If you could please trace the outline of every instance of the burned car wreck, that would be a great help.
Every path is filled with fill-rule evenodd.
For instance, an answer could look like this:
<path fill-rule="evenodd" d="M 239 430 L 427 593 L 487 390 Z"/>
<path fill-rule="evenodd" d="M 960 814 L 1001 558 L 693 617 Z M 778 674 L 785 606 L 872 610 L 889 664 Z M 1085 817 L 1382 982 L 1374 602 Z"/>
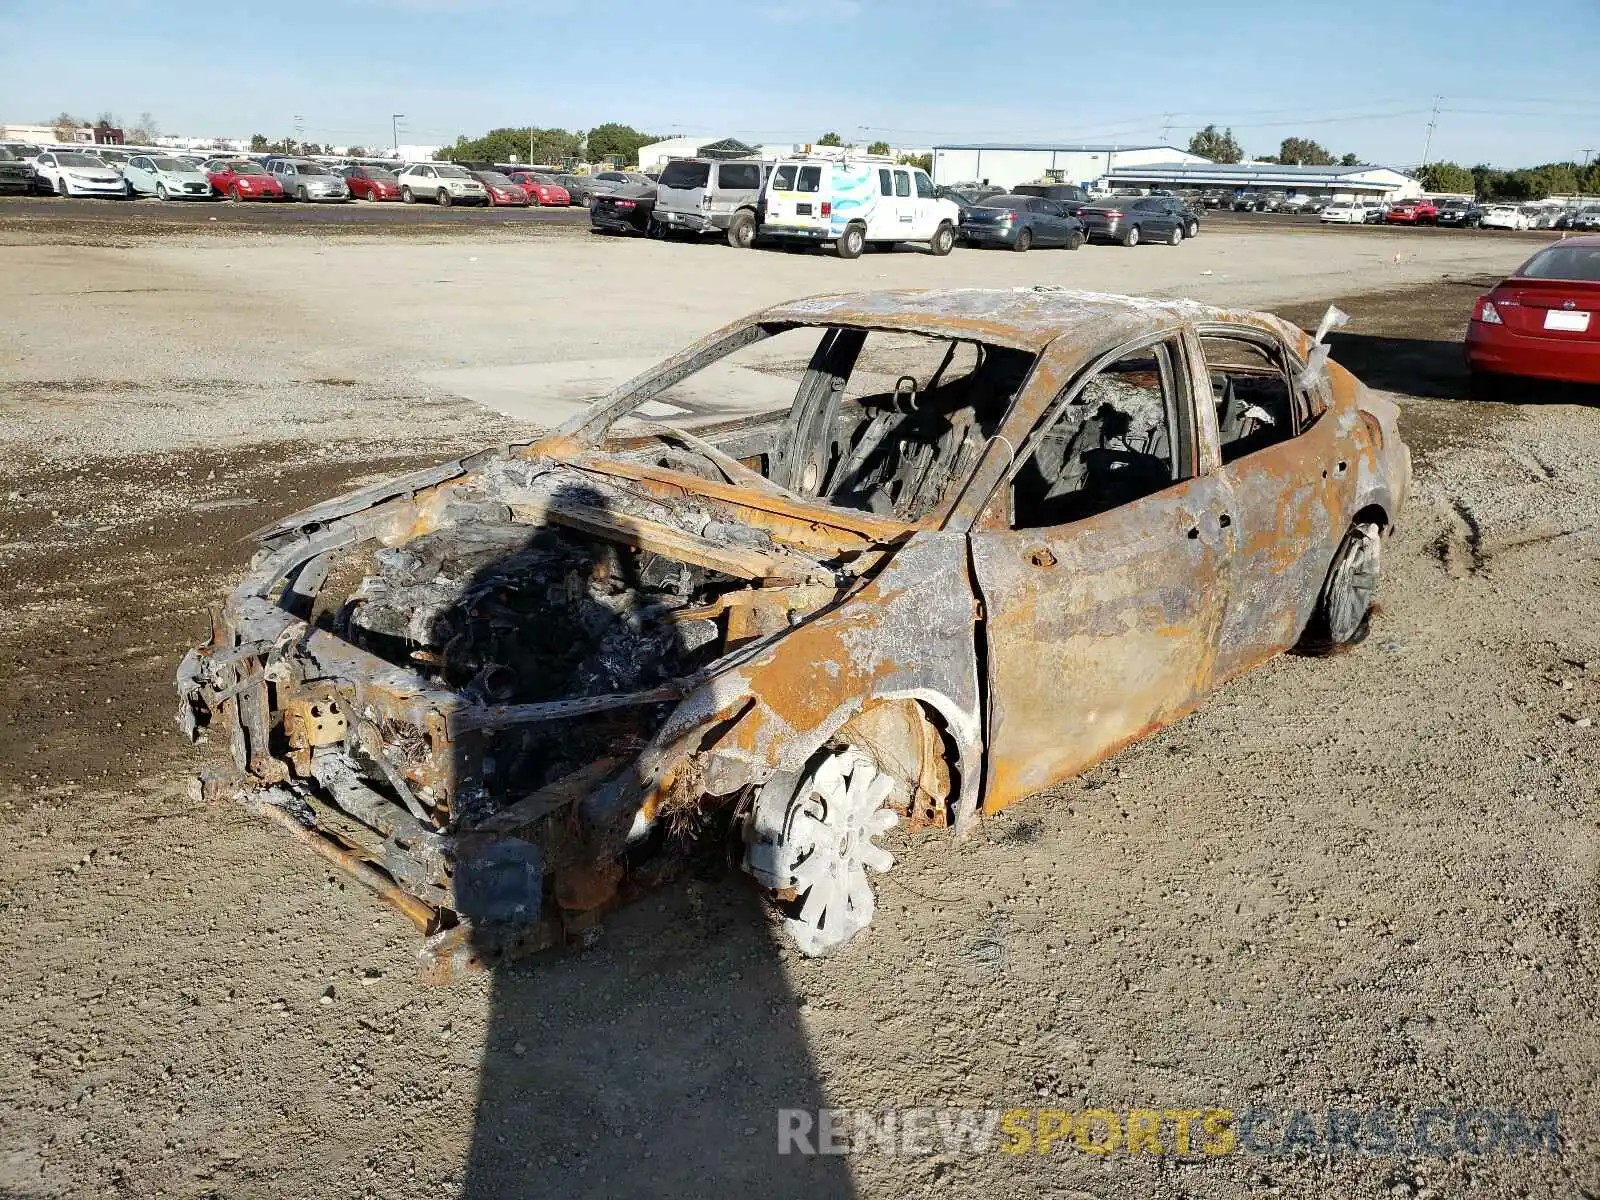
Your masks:
<path fill-rule="evenodd" d="M 872 921 L 872 878 L 893 863 L 876 839 L 896 823 L 961 830 L 1180 717 L 1220 683 L 1305 639 L 1349 643 L 1364 638 L 1385 542 L 1410 484 L 1395 408 L 1328 360 L 1324 343 L 1274 317 L 1196 305 L 1054 289 L 878 293 L 797 300 L 734 323 L 620 387 L 582 418 L 540 441 L 490 450 L 317 505 L 259 532 L 260 553 L 215 617 L 212 639 L 179 667 L 180 726 L 227 738 L 246 802 L 405 913 L 425 933 L 424 960 L 439 973 L 583 936 L 606 910 L 678 874 L 709 844 L 723 848 L 779 903 L 802 951 L 827 953 Z"/>

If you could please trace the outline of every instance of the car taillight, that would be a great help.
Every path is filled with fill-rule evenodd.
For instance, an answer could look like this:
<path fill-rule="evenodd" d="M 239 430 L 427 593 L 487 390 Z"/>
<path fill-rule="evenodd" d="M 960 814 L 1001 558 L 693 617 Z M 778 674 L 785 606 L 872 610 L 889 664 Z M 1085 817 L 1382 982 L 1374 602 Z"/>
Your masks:
<path fill-rule="evenodd" d="M 1489 299 L 1484 299 L 1481 303 L 1479 318 L 1482 323 L 1492 325 L 1502 325 L 1503 322 L 1494 304 Z"/>
<path fill-rule="evenodd" d="M 1121 219 L 1125 214 L 1120 210 L 1105 210 L 1104 215 L 1109 218 L 1114 219 Z"/>
<path fill-rule="evenodd" d="M 820 203 L 819 210 L 819 215 L 823 217 L 827 217 L 831 216 L 832 207 L 831 202 L 824 201 Z"/>
<path fill-rule="evenodd" d="M 636 202 L 629 200 L 617 200 L 614 205 L 619 209 L 631 209 L 636 207 Z"/>

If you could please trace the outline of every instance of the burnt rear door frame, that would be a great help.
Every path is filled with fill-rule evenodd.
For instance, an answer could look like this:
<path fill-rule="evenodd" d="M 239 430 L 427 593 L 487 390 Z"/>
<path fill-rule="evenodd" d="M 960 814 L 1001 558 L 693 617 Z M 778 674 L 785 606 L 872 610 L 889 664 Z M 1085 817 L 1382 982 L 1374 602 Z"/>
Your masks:
<path fill-rule="evenodd" d="M 1235 338 L 1272 352 L 1284 373 L 1294 411 L 1295 429 L 1290 437 L 1223 464 L 1220 469 L 1234 496 L 1234 518 L 1237 541 L 1235 582 L 1220 631 L 1216 670 L 1218 683 L 1240 674 L 1295 644 L 1308 622 L 1343 530 L 1343 495 L 1356 449 L 1338 432 L 1338 422 L 1328 410 L 1326 384 L 1303 389 L 1298 379 L 1305 363 L 1280 337 L 1252 325 L 1203 324 L 1195 329 L 1197 380 L 1209 388 L 1209 370 L 1201 338 Z"/>
<path fill-rule="evenodd" d="M 1091 766 L 1119 748 L 1188 712 L 1211 686 L 1216 642 L 1232 577 L 1231 493 L 1219 472 L 1215 410 L 1196 404 L 1194 344 L 1185 327 L 1175 325 L 1103 352 L 1075 375 L 1031 429 L 1017 430 L 1014 460 L 978 515 L 970 535 L 974 579 L 983 603 L 987 738 L 983 810 L 990 813 Z M 1133 351 L 1164 342 L 1171 347 L 1171 382 L 1177 388 L 1167 415 L 1183 426 L 1170 431 L 1183 480 L 1128 504 L 1066 525 L 1020 530 L 1011 528 L 1012 483 L 1037 438 L 1096 373 Z"/>

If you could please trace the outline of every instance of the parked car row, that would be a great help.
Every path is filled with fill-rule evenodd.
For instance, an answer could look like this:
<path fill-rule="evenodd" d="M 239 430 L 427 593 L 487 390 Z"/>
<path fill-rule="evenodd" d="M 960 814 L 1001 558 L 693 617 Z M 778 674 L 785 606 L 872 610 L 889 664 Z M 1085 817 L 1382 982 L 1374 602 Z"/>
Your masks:
<path fill-rule="evenodd" d="M 0 143 L 0 191 L 37 191 L 66 196 L 153 197 L 164 199 L 198 199 L 401 202 L 511 206 L 586 206 L 594 197 L 622 187 L 654 183 L 654 178 L 635 172 L 607 171 L 584 175 L 512 164 L 397 163 L 369 160 L 333 163 L 295 155 L 206 155 L 103 146 L 45 147 Z"/>
<path fill-rule="evenodd" d="M 590 207 L 592 228 L 601 233 L 635 233 L 667 239 L 718 236 L 740 249 L 760 241 L 780 245 L 819 244 L 832 246 L 841 258 L 856 258 L 869 247 L 884 248 L 903 243 L 925 243 L 935 255 L 948 254 L 958 242 L 974 247 L 1000 246 L 1018 252 L 1050 246 L 1076 250 L 1089 240 L 1113 241 L 1129 247 L 1150 240 L 1176 245 L 1200 232 L 1200 214 L 1173 196 L 1149 196 L 1093 201 L 1079 186 L 1060 184 L 1027 184 L 1007 193 L 985 188 L 936 188 L 926 172 L 915 166 L 800 158 L 778 161 L 686 159 L 669 162 L 656 183 L 636 183 L 596 197 Z"/>

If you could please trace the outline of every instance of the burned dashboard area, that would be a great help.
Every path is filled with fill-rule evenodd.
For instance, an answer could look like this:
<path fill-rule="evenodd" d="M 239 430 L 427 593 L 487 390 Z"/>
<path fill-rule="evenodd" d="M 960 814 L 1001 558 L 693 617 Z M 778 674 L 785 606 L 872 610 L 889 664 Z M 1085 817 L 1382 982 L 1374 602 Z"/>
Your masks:
<path fill-rule="evenodd" d="M 676 706 L 732 653 L 774 636 L 826 605 L 881 553 L 872 537 L 799 519 L 777 490 L 753 483 L 719 452 L 542 455 L 536 445 L 489 452 L 318 506 L 258 534 L 262 547 L 249 574 L 215 615 L 211 642 L 187 655 L 179 671 L 180 725 L 193 737 L 205 729 L 228 740 L 246 802 L 384 897 L 430 935 L 435 962 L 474 960 L 570 938 L 631 890 L 667 878 L 691 858 L 700 814 L 635 827 L 653 780 L 635 765 Z"/>

